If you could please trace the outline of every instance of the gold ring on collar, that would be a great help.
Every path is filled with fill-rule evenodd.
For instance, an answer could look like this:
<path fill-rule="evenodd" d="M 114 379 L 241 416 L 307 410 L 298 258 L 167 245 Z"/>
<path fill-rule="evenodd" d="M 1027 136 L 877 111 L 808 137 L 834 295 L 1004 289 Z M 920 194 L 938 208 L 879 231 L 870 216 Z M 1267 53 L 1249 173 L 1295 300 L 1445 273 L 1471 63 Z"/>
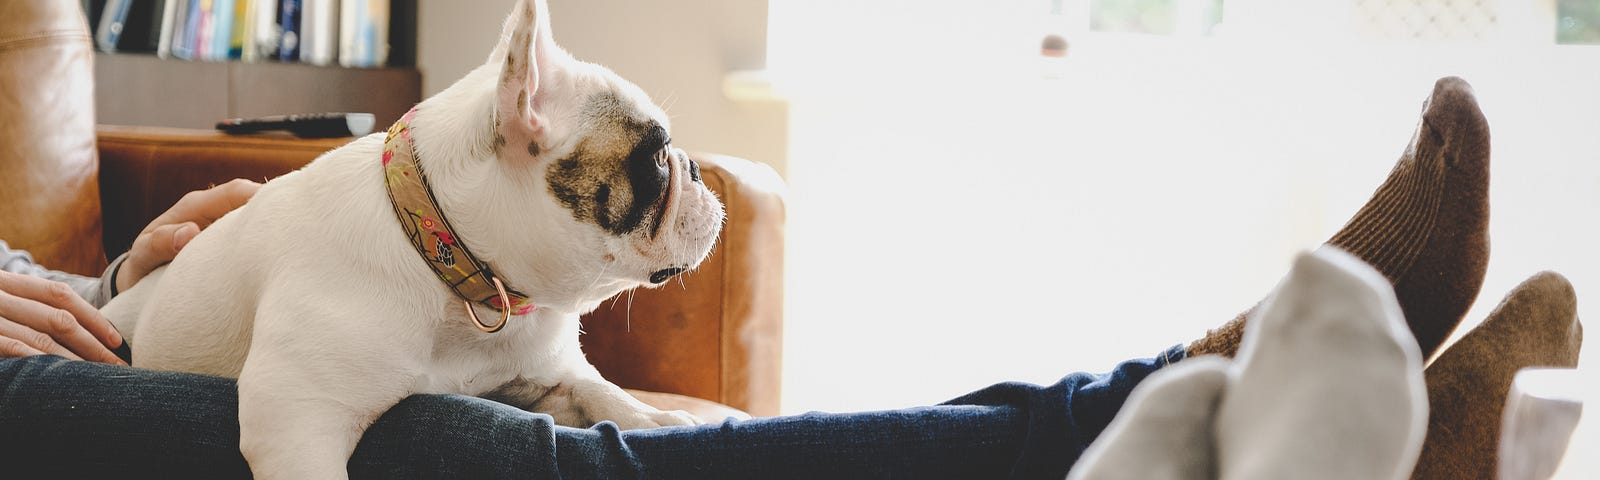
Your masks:
<path fill-rule="evenodd" d="M 508 322 L 510 316 L 511 306 L 511 301 L 507 292 L 501 280 L 496 277 L 490 278 L 495 287 L 503 308 L 501 308 L 501 317 L 499 323 L 492 325 L 488 325 L 482 322 L 476 314 L 471 302 L 463 301 L 470 318 L 478 329 L 486 333 L 494 333 L 500 331 Z"/>

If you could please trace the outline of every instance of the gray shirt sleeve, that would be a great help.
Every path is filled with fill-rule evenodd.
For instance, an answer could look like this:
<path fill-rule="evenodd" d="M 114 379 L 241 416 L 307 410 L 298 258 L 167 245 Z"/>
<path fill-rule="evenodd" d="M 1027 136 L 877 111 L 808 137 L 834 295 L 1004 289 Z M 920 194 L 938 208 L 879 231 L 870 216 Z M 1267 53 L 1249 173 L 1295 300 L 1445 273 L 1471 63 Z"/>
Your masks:
<path fill-rule="evenodd" d="M 30 254 L 25 251 L 11 249 L 7 243 L 0 241 L 0 270 L 51 280 L 67 284 L 90 304 L 98 308 L 103 306 L 118 293 L 115 287 L 115 275 L 128 255 L 124 254 L 115 259 L 100 277 L 88 277 L 57 271 L 49 270 L 36 264 Z"/>

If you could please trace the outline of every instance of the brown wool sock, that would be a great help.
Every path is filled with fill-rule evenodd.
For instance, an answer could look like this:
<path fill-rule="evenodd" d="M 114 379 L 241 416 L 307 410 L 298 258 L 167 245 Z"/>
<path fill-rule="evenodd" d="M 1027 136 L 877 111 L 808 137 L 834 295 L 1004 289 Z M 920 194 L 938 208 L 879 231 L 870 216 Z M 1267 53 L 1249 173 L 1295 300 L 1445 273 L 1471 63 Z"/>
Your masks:
<path fill-rule="evenodd" d="M 1489 251 L 1487 234 L 1488 212 L 1489 129 L 1468 84 L 1459 78 L 1449 77 L 1438 80 L 1430 97 L 1424 104 L 1421 122 L 1407 148 L 1388 177 L 1371 198 L 1327 244 L 1343 249 L 1374 267 L 1394 284 L 1396 296 L 1425 361 L 1433 355 L 1463 318 L 1481 288 Z M 1236 353 L 1244 332 L 1244 323 L 1250 310 L 1187 346 L 1188 355 L 1218 354 L 1231 357 Z"/>
<path fill-rule="evenodd" d="M 1571 285 L 1559 274 L 1543 271 L 1518 285 L 1481 324 L 1445 351 L 1424 371 L 1430 405 L 1430 416 L 1426 439 L 1412 479 L 1486 479 L 1495 477 L 1502 414 L 1510 386 L 1517 371 L 1529 366 L 1576 367 L 1582 341 L 1582 327 L 1576 314 L 1576 298 Z"/>

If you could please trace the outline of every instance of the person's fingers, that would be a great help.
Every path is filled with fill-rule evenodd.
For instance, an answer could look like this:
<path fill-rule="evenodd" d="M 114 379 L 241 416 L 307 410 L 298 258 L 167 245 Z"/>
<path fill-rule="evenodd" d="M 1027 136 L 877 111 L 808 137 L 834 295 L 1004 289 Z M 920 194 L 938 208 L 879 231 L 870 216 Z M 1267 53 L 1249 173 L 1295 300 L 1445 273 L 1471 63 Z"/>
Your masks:
<path fill-rule="evenodd" d="M 147 273 L 155 267 L 171 261 L 177 255 L 178 251 L 198 234 L 199 228 L 193 221 L 159 226 L 147 232 L 145 238 L 137 239 L 133 247 L 134 253 L 130 254 L 129 260 L 137 260 L 137 264 L 132 267 L 142 271 L 134 273 Z M 125 264 L 124 268 L 130 267 Z"/>
<path fill-rule="evenodd" d="M 10 353 L 5 345 L 0 346 L 0 357 L 26 356 L 40 354 L 53 354 L 76 360 L 81 360 L 81 358 L 56 342 L 48 335 L 11 321 L 0 316 L 0 344 L 4 344 L 6 340 L 13 341 L 21 345 L 12 345 L 10 349 L 15 351 Z"/>
<path fill-rule="evenodd" d="M 108 349 L 122 345 L 122 337 L 104 316 L 80 297 L 67 284 L 16 274 L 0 275 L 0 316 L 49 336 L 79 356 L 90 360 L 114 364 L 125 364 Z"/>
<path fill-rule="evenodd" d="M 172 235 L 172 248 L 175 253 L 180 251 L 192 240 L 200 233 L 201 229 L 195 222 L 187 222 L 179 225 Z"/>
<path fill-rule="evenodd" d="M 200 233 L 200 227 L 192 221 L 176 224 L 161 225 L 142 233 L 135 241 L 126 260 L 122 264 L 121 269 L 116 276 L 118 291 L 125 291 L 158 267 L 171 261 L 185 245 Z"/>
<path fill-rule="evenodd" d="M 69 312 L 34 301 L 16 296 L 5 295 L 0 297 L 0 316 L 39 333 L 46 335 L 72 352 L 73 356 L 104 363 L 121 364 L 120 360 L 106 347 L 85 330 Z M 50 353 L 47 349 L 39 348 Z"/>
<path fill-rule="evenodd" d="M 164 225 L 185 222 L 193 222 L 202 229 L 223 216 L 243 205 L 259 190 L 261 184 L 246 179 L 236 179 L 205 190 L 191 192 L 185 195 L 175 204 L 152 222 L 146 230 Z"/>
<path fill-rule="evenodd" d="M 66 284 L 24 275 L 5 272 L 0 274 L 0 292 L 8 292 L 13 295 L 34 300 L 69 312 L 79 324 L 97 339 L 107 348 L 116 348 L 122 345 L 124 340 L 121 334 L 103 314 L 100 310 L 81 297 Z"/>
<path fill-rule="evenodd" d="M 43 352 L 31 347 L 23 342 L 19 340 L 3 336 L 0 336 L 0 358 L 14 358 L 38 355 L 43 355 Z"/>

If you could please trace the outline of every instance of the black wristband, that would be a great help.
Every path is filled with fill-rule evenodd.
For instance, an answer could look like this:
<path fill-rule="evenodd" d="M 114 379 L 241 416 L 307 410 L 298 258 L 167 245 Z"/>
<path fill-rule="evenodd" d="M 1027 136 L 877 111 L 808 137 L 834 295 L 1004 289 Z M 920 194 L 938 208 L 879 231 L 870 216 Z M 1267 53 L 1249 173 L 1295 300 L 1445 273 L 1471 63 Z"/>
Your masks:
<path fill-rule="evenodd" d="M 126 257 L 122 257 L 113 267 L 109 279 L 109 290 L 113 298 L 120 294 L 117 284 L 117 280 L 120 274 L 120 271 L 126 262 Z"/>
<path fill-rule="evenodd" d="M 119 358 L 130 365 L 132 364 L 131 344 L 124 338 L 124 339 L 121 345 L 110 350 Z"/>

